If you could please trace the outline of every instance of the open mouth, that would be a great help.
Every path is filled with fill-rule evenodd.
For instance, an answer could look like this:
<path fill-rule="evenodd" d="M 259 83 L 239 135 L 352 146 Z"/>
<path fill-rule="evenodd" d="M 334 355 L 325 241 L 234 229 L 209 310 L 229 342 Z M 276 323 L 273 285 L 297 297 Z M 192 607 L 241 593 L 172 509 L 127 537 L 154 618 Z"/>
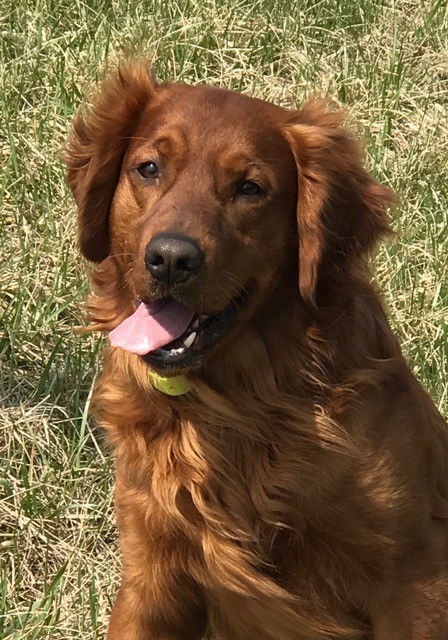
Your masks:
<path fill-rule="evenodd" d="M 206 353 L 226 332 L 233 321 L 235 315 L 245 307 L 250 296 L 248 289 L 243 289 L 219 314 L 211 315 L 194 313 L 184 305 L 170 298 L 157 300 L 149 304 L 141 303 L 134 314 L 110 333 L 111 344 L 140 355 L 152 368 L 166 372 L 197 366 L 201 363 Z"/>

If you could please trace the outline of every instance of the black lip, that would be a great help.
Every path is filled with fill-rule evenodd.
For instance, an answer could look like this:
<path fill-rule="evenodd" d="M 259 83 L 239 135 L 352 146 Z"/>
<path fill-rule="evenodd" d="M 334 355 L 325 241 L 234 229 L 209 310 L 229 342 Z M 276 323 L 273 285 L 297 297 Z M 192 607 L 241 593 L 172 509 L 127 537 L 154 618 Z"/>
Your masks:
<path fill-rule="evenodd" d="M 195 367 L 201 364 L 207 352 L 226 332 L 232 323 L 234 316 L 246 306 L 250 296 L 249 288 L 245 288 L 234 298 L 230 302 L 221 313 L 214 316 L 210 316 L 199 328 L 197 337 L 191 348 L 187 349 L 185 353 L 181 354 L 171 354 L 169 349 L 161 348 L 140 357 L 153 368 L 157 370 L 166 372 L 170 371 L 174 372 L 183 369 Z"/>

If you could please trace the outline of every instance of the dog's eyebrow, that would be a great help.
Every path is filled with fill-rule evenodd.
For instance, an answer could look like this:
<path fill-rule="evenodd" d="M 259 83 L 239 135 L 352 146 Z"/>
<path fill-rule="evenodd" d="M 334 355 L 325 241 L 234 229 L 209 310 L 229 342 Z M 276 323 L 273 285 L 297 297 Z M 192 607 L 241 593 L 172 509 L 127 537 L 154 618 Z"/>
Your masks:
<path fill-rule="evenodd" d="M 221 156 L 220 160 L 224 161 L 230 165 L 237 165 L 242 168 L 246 167 L 269 166 L 269 163 L 264 160 L 253 159 L 249 154 L 224 151 Z"/>
<path fill-rule="evenodd" d="M 135 141 L 140 141 L 147 142 L 154 146 L 165 143 L 174 144 L 185 143 L 186 139 L 185 133 L 181 126 L 172 125 L 169 127 L 164 125 L 155 128 L 152 135 L 134 135 L 130 138 Z"/>
<path fill-rule="evenodd" d="M 246 164 L 246 166 L 270 166 L 267 162 L 263 161 L 248 161 Z"/>

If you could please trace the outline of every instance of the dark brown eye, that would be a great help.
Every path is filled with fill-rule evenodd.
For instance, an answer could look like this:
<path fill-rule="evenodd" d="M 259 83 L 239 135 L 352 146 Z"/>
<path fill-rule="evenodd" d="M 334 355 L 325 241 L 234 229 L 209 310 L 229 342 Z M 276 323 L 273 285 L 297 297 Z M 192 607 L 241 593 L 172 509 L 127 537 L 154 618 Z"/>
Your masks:
<path fill-rule="evenodd" d="M 157 166 L 154 162 L 150 161 L 145 163 L 141 165 L 137 168 L 138 173 L 145 179 L 149 180 L 152 179 L 157 179 L 159 175 L 159 171 Z"/>
<path fill-rule="evenodd" d="M 244 181 L 238 185 L 236 192 L 237 195 L 254 196 L 258 195 L 262 193 L 262 188 L 256 183 L 252 181 Z"/>

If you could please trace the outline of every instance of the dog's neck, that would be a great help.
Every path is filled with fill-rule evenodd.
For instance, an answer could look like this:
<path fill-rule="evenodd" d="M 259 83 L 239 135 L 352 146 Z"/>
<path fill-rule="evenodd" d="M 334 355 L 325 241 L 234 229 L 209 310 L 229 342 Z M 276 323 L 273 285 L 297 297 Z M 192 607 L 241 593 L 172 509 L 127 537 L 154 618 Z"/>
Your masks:
<path fill-rule="evenodd" d="M 351 277 L 353 281 L 346 287 L 339 283 L 337 296 L 324 308 L 310 309 L 301 299 L 295 283 L 290 280 L 275 290 L 271 296 L 256 312 L 238 337 L 214 353 L 199 374 L 199 378 L 220 393 L 230 398 L 235 394 L 242 401 L 242 395 L 291 394 L 297 397 L 311 397 L 318 402 L 331 395 L 334 389 L 355 384 L 365 385 L 369 379 L 376 385 L 381 377 L 389 374 L 392 363 L 401 358 L 401 351 L 389 325 L 380 300 L 364 271 Z M 353 335 L 352 326 L 359 327 L 357 336 Z"/>

